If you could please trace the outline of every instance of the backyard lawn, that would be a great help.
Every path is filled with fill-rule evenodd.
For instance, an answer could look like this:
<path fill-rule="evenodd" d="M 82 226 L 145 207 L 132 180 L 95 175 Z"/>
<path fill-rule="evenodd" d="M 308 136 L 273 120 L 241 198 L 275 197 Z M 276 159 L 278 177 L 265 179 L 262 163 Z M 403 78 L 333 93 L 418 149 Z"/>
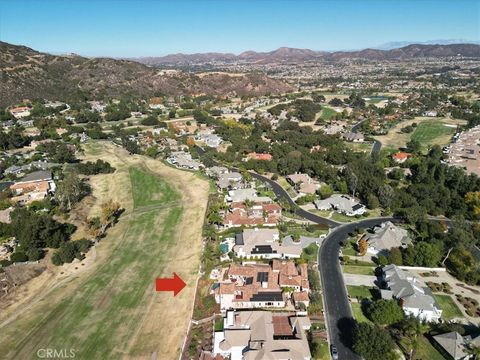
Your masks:
<path fill-rule="evenodd" d="M 438 302 L 439 306 L 443 311 L 442 314 L 442 318 L 447 321 L 456 318 L 463 317 L 463 315 L 461 311 L 455 303 L 451 296 L 447 295 L 440 295 L 434 294 L 434 299 Z"/>
<path fill-rule="evenodd" d="M 437 350 L 435 348 L 425 336 L 420 336 L 418 339 L 418 347 L 414 357 L 414 360 L 445 360 L 445 357 Z"/>

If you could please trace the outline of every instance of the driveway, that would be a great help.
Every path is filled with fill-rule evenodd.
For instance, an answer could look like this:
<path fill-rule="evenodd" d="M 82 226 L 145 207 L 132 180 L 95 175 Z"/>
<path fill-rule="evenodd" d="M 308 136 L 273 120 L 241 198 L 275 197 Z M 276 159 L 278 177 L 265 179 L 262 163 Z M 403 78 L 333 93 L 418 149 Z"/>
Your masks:
<path fill-rule="evenodd" d="M 344 273 L 343 276 L 344 276 L 344 280 L 346 285 L 362 286 L 366 286 L 371 287 L 376 286 L 377 277 L 368 275 L 353 274 L 350 274 Z"/>

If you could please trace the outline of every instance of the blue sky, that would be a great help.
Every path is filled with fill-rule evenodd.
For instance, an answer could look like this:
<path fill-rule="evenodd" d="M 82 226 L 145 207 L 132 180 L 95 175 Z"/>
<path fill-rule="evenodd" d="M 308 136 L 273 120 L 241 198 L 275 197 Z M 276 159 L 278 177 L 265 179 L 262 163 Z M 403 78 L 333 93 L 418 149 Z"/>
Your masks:
<path fill-rule="evenodd" d="M 239 53 L 246 50 L 269 51 L 282 46 L 327 50 L 355 49 L 377 46 L 390 41 L 422 41 L 444 39 L 455 39 L 480 40 L 480 1 L 476 0 L 349 0 L 276 0 L 222 0 L 171 1 L 149 0 L 0 0 L 0 40 L 28 46 L 38 50 L 55 53 L 73 52 L 88 56 L 107 56 L 126 57 L 162 55 L 180 52 L 189 53 L 214 51 Z"/>

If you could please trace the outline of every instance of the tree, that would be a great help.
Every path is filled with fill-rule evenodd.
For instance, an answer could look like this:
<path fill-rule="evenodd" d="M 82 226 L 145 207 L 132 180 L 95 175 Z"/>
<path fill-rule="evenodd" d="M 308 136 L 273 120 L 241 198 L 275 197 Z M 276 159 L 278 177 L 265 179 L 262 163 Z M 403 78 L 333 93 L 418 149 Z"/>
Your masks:
<path fill-rule="evenodd" d="M 442 252 L 438 245 L 421 241 L 413 245 L 409 245 L 403 254 L 403 261 L 406 265 L 415 266 L 435 267 L 440 263 L 442 256 Z"/>
<path fill-rule="evenodd" d="M 398 325 L 399 329 L 403 334 L 406 340 L 403 345 L 407 348 L 409 355 L 409 359 L 414 359 L 416 350 L 417 350 L 419 343 L 417 338 L 427 332 L 429 328 L 428 324 L 421 321 L 417 318 L 412 316 L 410 316 L 402 320 Z"/>
<path fill-rule="evenodd" d="M 374 323 L 382 325 L 391 325 L 400 321 L 404 318 L 404 314 L 402 308 L 397 304 L 396 300 L 389 300 L 379 299 L 381 300 L 374 301 L 369 304 L 366 310 L 366 314 Z"/>
<path fill-rule="evenodd" d="M 396 247 L 390 249 L 388 256 L 388 261 L 390 264 L 401 265 L 402 265 L 402 254 L 400 248 Z"/>
<path fill-rule="evenodd" d="M 386 185 L 382 185 L 379 189 L 378 196 L 380 203 L 383 207 L 387 209 L 391 207 L 392 201 L 394 197 L 394 191 L 392 187 L 388 185 L 384 184 Z"/>
<path fill-rule="evenodd" d="M 358 244 L 359 254 L 360 256 L 364 256 L 366 253 L 368 249 L 368 241 L 363 237 L 359 240 Z"/>
<path fill-rule="evenodd" d="M 90 192 L 89 186 L 80 179 L 75 168 L 68 168 L 65 172 L 65 176 L 63 180 L 59 183 L 56 190 L 55 197 L 60 207 L 61 211 L 70 211 L 75 204 L 76 204 L 85 196 Z"/>
<path fill-rule="evenodd" d="M 379 199 L 373 194 L 368 194 L 367 199 L 367 207 L 372 210 L 377 208 L 380 206 Z"/>
<path fill-rule="evenodd" d="M 325 184 L 320 187 L 318 191 L 321 198 L 324 199 L 328 198 L 333 194 L 333 190 L 329 185 Z"/>
<path fill-rule="evenodd" d="M 383 329 L 376 325 L 365 323 L 357 323 L 354 330 L 354 342 L 353 347 L 354 351 L 366 360 L 392 360 L 397 358 L 394 352 L 395 344 L 388 331 Z"/>
<path fill-rule="evenodd" d="M 421 149 L 421 143 L 417 140 L 416 140 L 413 139 L 408 142 L 407 141 L 406 147 L 409 152 L 414 153 L 420 153 Z"/>

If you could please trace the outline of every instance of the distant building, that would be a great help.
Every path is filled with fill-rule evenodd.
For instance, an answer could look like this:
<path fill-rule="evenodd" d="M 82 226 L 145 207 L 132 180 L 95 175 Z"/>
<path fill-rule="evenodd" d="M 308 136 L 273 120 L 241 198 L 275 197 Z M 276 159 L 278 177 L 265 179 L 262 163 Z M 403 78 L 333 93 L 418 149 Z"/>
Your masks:
<path fill-rule="evenodd" d="M 165 160 L 169 163 L 177 167 L 192 170 L 198 170 L 204 166 L 203 164 L 193 159 L 192 158 L 191 154 L 183 151 L 175 151 L 177 152 L 172 152 L 168 158 Z"/>
<path fill-rule="evenodd" d="M 425 283 L 416 278 L 408 272 L 399 268 L 395 265 L 389 265 L 384 267 L 382 276 L 388 290 L 381 290 L 381 296 L 385 299 L 397 299 L 406 315 L 410 315 L 429 322 L 438 322 L 442 314 L 442 311 L 436 301 L 431 291 Z"/>
<path fill-rule="evenodd" d="M 264 311 L 244 311 L 240 312 L 228 311 L 224 320 L 224 329 L 214 333 L 214 354 L 218 354 L 232 360 L 277 359 L 311 360 L 311 355 L 306 330 L 310 329 L 311 325 L 308 317 L 299 317 L 289 313 L 275 313 Z"/>
<path fill-rule="evenodd" d="M 365 136 L 361 133 L 357 132 L 347 132 L 342 135 L 345 140 L 351 142 L 362 142 L 365 140 Z"/>
<path fill-rule="evenodd" d="M 399 152 L 392 155 L 392 159 L 397 163 L 403 163 L 411 157 L 412 157 L 412 154 L 404 152 Z"/>
<path fill-rule="evenodd" d="M 225 198 L 226 202 L 236 203 L 241 202 L 250 201 L 258 203 L 268 203 L 274 201 L 270 197 L 266 196 L 258 196 L 257 191 L 252 188 L 246 188 L 242 189 L 238 189 L 230 190 Z"/>
<path fill-rule="evenodd" d="M 251 160 L 268 161 L 271 161 L 272 159 L 272 155 L 267 153 L 259 153 L 254 152 L 247 154 L 245 158 L 242 160 L 246 161 Z"/>
<path fill-rule="evenodd" d="M 318 182 L 314 181 L 308 174 L 299 173 L 297 174 L 291 174 L 286 177 L 287 181 L 294 187 L 294 189 L 298 191 L 300 195 L 315 194 L 319 186 Z"/>
<path fill-rule="evenodd" d="M 30 116 L 30 108 L 26 107 L 18 107 L 10 109 L 10 113 L 17 119 Z"/>

